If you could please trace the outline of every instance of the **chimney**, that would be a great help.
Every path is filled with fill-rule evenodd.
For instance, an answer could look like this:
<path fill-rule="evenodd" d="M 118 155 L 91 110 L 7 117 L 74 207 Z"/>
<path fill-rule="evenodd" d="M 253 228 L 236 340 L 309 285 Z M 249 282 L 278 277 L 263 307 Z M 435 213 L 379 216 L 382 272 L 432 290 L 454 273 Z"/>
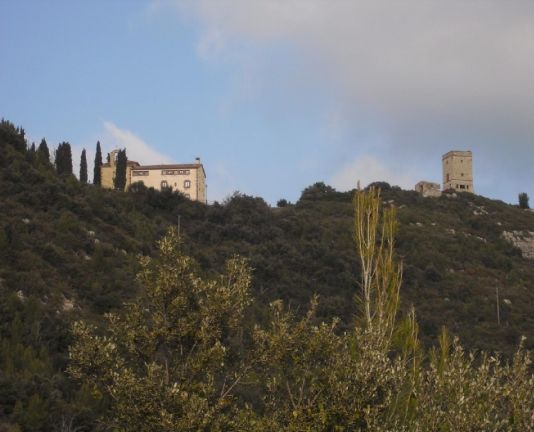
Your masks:
<path fill-rule="evenodd" d="M 200 163 L 200 157 L 196 157 L 195 160 L 195 164 L 200 165 L 201 161 Z"/>

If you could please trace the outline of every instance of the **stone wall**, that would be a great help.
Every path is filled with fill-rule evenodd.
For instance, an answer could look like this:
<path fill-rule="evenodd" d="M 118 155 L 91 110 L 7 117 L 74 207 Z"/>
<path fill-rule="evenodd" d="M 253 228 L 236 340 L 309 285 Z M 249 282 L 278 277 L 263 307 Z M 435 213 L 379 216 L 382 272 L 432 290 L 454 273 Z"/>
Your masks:
<path fill-rule="evenodd" d="M 424 197 L 437 197 L 441 196 L 441 194 L 440 185 L 436 183 L 424 181 L 420 181 L 422 182 L 417 183 L 414 189 Z"/>

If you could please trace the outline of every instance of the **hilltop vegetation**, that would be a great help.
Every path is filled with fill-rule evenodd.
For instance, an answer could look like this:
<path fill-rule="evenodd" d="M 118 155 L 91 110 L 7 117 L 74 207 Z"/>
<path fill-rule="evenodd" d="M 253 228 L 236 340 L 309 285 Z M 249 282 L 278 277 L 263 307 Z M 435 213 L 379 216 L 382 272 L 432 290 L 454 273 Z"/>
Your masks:
<path fill-rule="evenodd" d="M 27 149 L 23 131 L 4 121 L 0 127 L 0 422 L 20 425 L 23 430 L 52 430 L 74 419 L 81 424 L 90 424 L 102 407 L 90 388 L 73 383 L 66 375 L 68 346 L 72 343 L 72 321 L 82 318 L 98 324 L 104 313 L 118 310 L 124 302 L 135 299 L 141 287 L 135 277 L 139 270 L 139 255 L 153 256 L 157 241 L 179 219 L 184 251 L 196 260 L 200 274 L 209 277 L 223 272 L 225 262 L 237 253 L 247 258 L 252 270 L 251 295 L 254 300 L 244 316 L 245 322 L 269 322 L 269 303 L 280 298 L 299 317 L 304 316 L 313 293 L 320 295 L 314 322 L 339 318 L 338 333 L 354 328 L 355 295 L 359 293 L 360 270 L 353 239 L 353 219 L 352 192 L 340 193 L 320 182 L 304 190 L 297 203 L 271 209 L 261 198 L 236 194 L 224 202 L 208 206 L 188 200 L 177 193 L 156 191 L 137 186 L 127 193 L 105 190 L 79 182 L 71 175 L 58 175 L 50 163 Z M 534 214 L 479 196 L 467 194 L 430 199 L 382 183 L 382 201 L 398 208 L 397 252 L 404 264 L 401 310 L 404 314 L 414 304 L 424 345 L 433 345 L 443 325 L 460 338 L 464 346 L 509 354 L 517 349 L 521 335 L 527 336 L 526 347 L 534 348 L 534 266 L 500 235 L 505 230 L 534 230 Z M 500 326 L 497 322 L 496 288 L 500 297 Z"/>

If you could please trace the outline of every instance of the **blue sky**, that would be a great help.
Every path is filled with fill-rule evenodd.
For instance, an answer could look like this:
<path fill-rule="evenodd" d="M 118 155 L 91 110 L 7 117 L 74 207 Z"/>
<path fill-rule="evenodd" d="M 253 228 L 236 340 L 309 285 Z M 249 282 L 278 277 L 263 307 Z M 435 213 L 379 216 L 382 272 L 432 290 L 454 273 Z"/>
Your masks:
<path fill-rule="evenodd" d="M 519 191 L 534 192 L 531 170 L 534 158 L 533 19 L 533 8 L 522 2 L 504 9 L 498 2 L 450 2 L 448 6 L 428 6 L 433 3 L 408 0 L 401 9 L 381 0 L 345 2 L 257 0 L 137 1 L 16 1 L 0 0 L 0 115 L 24 127 L 33 141 L 45 137 L 52 148 L 65 139 L 74 146 L 76 154 L 86 147 L 91 159 L 97 139 L 105 150 L 126 146 L 129 157 L 142 163 L 189 162 L 200 156 L 207 171 L 209 200 L 219 200 L 236 190 L 274 202 L 281 197 L 295 201 L 304 187 L 321 180 L 343 190 L 375 180 L 384 180 L 410 189 L 420 179 L 441 182 L 441 154 L 451 149 L 472 149 L 475 156 L 475 189 L 485 195 L 515 203 Z"/>

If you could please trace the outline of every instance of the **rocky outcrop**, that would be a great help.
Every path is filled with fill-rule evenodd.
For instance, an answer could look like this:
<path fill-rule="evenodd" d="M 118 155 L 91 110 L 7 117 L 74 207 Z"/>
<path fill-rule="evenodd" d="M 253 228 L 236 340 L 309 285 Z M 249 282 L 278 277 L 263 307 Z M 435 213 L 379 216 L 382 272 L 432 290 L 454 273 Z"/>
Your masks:
<path fill-rule="evenodd" d="M 504 239 L 510 242 L 516 247 L 520 249 L 524 258 L 533 259 L 534 261 L 534 232 L 530 231 L 504 231 L 502 235 Z"/>

